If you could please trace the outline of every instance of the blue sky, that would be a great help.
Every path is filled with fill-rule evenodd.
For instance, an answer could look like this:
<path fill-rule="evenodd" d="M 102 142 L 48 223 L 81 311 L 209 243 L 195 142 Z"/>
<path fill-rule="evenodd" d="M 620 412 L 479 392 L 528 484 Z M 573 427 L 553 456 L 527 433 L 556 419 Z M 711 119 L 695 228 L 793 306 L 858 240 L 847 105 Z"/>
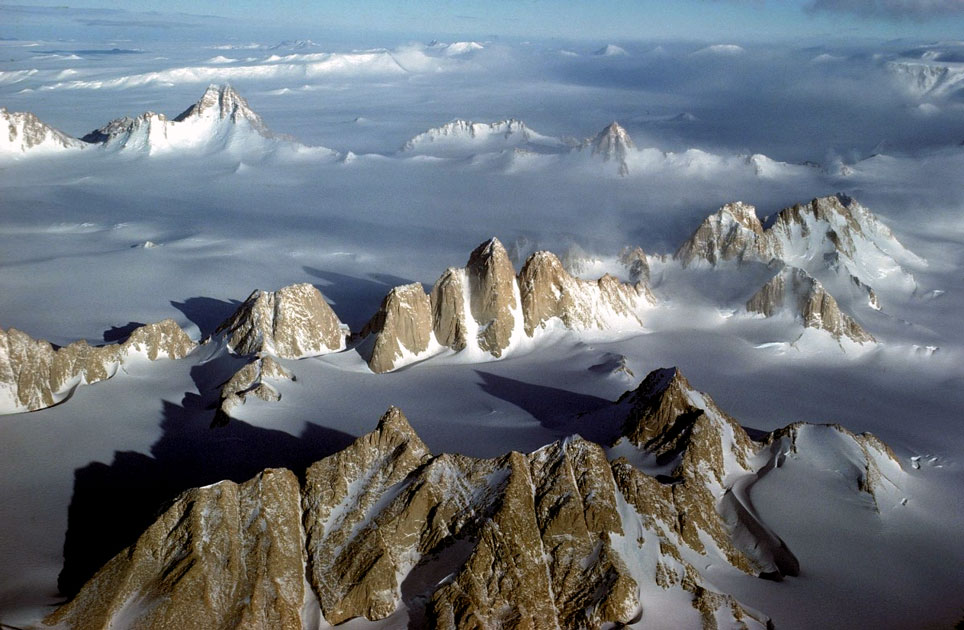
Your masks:
<path fill-rule="evenodd" d="M 162 5 L 150 0 L 94 0 L 71 6 L 218 15 L 261 24 L 273 23 L 299 27 L 307 33 L 322 29 L 392 32 L 402 34 L 460 34 L 483 38 L 495 36 L 605 40 L 687 39 L 747 41 L 795 38 L 848 38 L 852 37 L 934 39 L 958 39 L 964 35 L 964 0 L 580 0 L 312 0 L 236 0 L 228 4 L 218 0 L 168 0 Z M 15 4 L 49 6 L 51 2 L 21 0 Z"/>

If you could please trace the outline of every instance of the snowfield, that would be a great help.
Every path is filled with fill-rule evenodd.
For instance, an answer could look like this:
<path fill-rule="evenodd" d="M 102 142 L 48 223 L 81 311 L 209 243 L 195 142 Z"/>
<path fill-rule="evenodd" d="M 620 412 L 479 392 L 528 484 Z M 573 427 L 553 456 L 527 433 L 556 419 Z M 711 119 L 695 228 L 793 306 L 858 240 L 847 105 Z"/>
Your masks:
<path fill-rule="evenodd" d="M 0 623 L 33 628 L 103 563 L 130 543 L 178 491 L 227 479 L 242 482 L 265 467 L 303 468 L 367 433 L 390 404 L 402 409 L 430 450 L 493 458 L 514 449 L 526 453 L 576 433 L 624 456 L 611 404 L 655 368 L 675 366 L 746 428 L 767 432 L 795 422 L 838 423 L 854 433 L 869 431 L 894 449 L 901 471 L 874 508 L 850 492 L 852 458 L 784 455 L 781 465 L 741 489 L 740 500 L 796 553 L 802 573 L 775 583 L 730 568 L 710 545 L 707 555 L 687 559 L 713 587 L 771 618 L 775 627 L 951 627 L 960 618 L 964 585 L 964 431 L 964 188 L 964 121 L 954 46 L 925 46 L 915 55 L 881 42 L 793 48 L 755 44 L 665 44 L 658 54 L 648 45 L 490 41 L 364 43 L 327 49 L 324 42 L 233 41 L 207 34 L 197 42 L 1 41 L 0 125 L 11 125 L 0 143 L 0 325 L 58 345 L 120 343 L 139 325 L 171 318 L 197 343 L 209 339 L 255 288 L 274 291 L 299 282 L 315 285 L 350 332 L 359 333 L 392 287 L 415 282 L 429 289 L 447 268 L 464 266 L 470 251 L 494 235 L 506 246 L 517 274 L 531 252 L 552 250 L 578 277 L 631 279 L 619 253 L 627 246 L 644 249 L 654 303 L 639 313 L 641 327 L 620 320 L 609 330 L 568 330 L 556 319 L 528 338 L 516 309 L 509 353 L 497 360 L 473 343 L 460 352 L 433 343 L 423 355 L 404 355 L 393 373 L 373 374 L 354 340 L 326 355 L 277 360 L 295 379 L 271 381 L 280 401 L 245 400 L 225 427 L 211 428 L 220 387 L 243 364 L 217 337 L 178 360 L 151 361 L 133 352 L 108 381 L 78 386 L 62 404 L 0 418 Z M 787 261 L 812 273 L 876 343 L 858 344 L 804 324 L 792 313 L 767 317 L 747 312 L 746 302 L 779 271 L 768 259 L 684 265 L 672 254 L 723 203 L 742 201 L 755 205 L 760 218 L 838 192 L 855 199 L 877 218 L 849 258 L 833 253 L 845 225 L 806 220 L 782 237 Z M 591 141 L 615 119 L 633 139 L 619 159 L 602 159 Z M 654 588 L 642 599 L 698 627 L 698 614 L 680 614 L 676 595 Z M 123 116 L 138 120 L 99 144 L 78 139 Z M 654 557 L 624 559 L 633 575 L 651 570 Z M 369 627 L 407 627 L 408 612 L 402 612 Z M 815 453 L 831 438 L 816 430 L 804 437 Z M 631 554 L 639 530 L 615 542 L 620 554 Z M 214 108 L 174 121 L 201 98 Z M 0 409 L 18 411 L 9 389 L 0 388 Z M 719 72 L 738 90 L 702 80 Z M 622 519 L 634 509 L 619 496 Z M 922 101 L 936 110 L 922 118 Z"/>

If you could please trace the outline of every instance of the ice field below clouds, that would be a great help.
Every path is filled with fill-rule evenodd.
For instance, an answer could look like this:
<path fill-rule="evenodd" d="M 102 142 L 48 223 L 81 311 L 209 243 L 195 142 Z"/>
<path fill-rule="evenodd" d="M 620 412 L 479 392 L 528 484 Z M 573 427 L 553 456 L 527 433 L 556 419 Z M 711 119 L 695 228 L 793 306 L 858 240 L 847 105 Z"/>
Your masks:
<path fill-rule="evenodd" d="M 950 626 L 960 618 L 961 514 L 964 443 L 960 429 L 964 404 L 964 218 L 959 174 L 964 168 L 964 110 L 954 90 L 911 90 L 887 62 L 954 63 L 954 48 L 879 45 L 742 46 L 742 50 L 707 44 L 622 45 L 490 41 L 326 47 L 325 42 L 230 41 L 216 38 L 186 46 L 163 42 L 1 41 L 0 102 L 78 138 L 117 118 L 154 110 L 172 119 L 196 101 L 211 82 L 232 84 L 273 133 L 271 149 L 245 142 L 155 153 L 99 147 L 0 156 L 0 324 L 55 343 L 115 341 L 130 325 L 174 318 L 196 341 L 210 334 L 253 291 L 309 281 L 320 289 L 342 321 L 357 333 L 392 287 L 417 281 L 429 288 L 446 268 L 464 266 L 470 250 L 493 235 L 516 250 L 581 251 L 588 270 L 626 274 L 615 260 L 623 246 L 640 246 L 648 253 L 656 302 L 637 334 L 549 330 L 501 361 L 470 362 L 450 351 L 390 374 L 374 375 L 354 350 L 285 363 L 298 380 L 279 384 L 280 402 L 247 401 L 223 434 L 209 431 L 211 392 L 235 365 L 207 345 L 179 362 L 134 362 L 108 382 L 80 387 L 65 404 L 0 420 L 0 622 L 34 624 L 56 600 L 72 501 L 91 502 L 100 485 L 130 494 L 124 477 L 151 485 L 171 466 L 183 471 L 183 486 L 244 479 L 266 465 L 305 465 L 366 433 L 389 404 L 401 407 L 430 449 L 490 457 L 514 449 L 527 452 L 573 432 L 606 443 L 618 422 L 606 407 L 656 367 L 678 366 L 726 411 L 752 429 L 771 430 L 796 421 L 842 424 L 854 432 L 870 431 L 895 448 L 907 480 L 877 516 L 839 493 L 817 510 L 821 481 L 838 479 L 818 462 L 792 461 L 753 487 L 751 497 L 811 572 L 779 584 L 737 575 L 722 565 L 698 568 L 784 628 L 807 628 L 826 615 L 850 627 L 872 619 L 874 627 Z M 905 264 L 917 287 L 909 291 L 880 287 L 881 311 L 837 297 L 880 343 L 852 350 L 788 317 L 764 319 L 746 314 L 744 304 L 774 273 L 763 264 L 685 270 L 670 256 L 709 213 L 736 199 L 757 205 L 759 216 L 840 191 L 854 197 L 878 216 L 919 260 Z M 446 138 L 435 150 L 401 151 L 409 140 L 458 120 L 485 124 L 521 120 L 533 133 L 522 139 L 490 125 Z M 583 145 L 615 119 L 635 142 L 624 174 Z M 212 472 L 200 466 L 209 452 L 224 453 L 225 463 Z"/>

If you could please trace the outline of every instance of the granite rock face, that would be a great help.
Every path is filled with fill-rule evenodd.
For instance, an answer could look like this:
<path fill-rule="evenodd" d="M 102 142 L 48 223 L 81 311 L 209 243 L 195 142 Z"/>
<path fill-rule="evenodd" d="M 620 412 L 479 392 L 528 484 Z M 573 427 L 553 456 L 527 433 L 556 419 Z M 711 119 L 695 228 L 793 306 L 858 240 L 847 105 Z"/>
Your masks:
<path fill-rule="evenodd" d="M 729 260 L 743 261 L 744 259 L 766 262 L 782 253 L 774 250 L 774 246 L 766 236 L 762 225 L 753 206 L 740 202 L 732 202 L 724 205 L 715 213 L 706 218 L 688 240 L 681 245 L 674 256 L 685 266 L 697 261 L 704 261 L 712 265 Z"/>
<path fill-rule="evenodd" d="M 696 263 L 715 265 L 728 260 L 769 263 L 773 258 L 802 269 L 822 280 L 837 275 L 844 280 L 842 287 L 854 283 L 873 306 L 880 308 L 872 285 L 883 283 L 906 291 L 916 287 L 913 277 L 902 265 L 906 263 L 923 264 L 923 260 L 907 250 L 875 215 L 852 198 L 839 194 L 814 199 L 807 204 L 796 204 L 760 221 L 753 206 L 739 202 L 724 205 L 720 210 L 706 218 L 689 239 L 682 244 L 674 255 L 684 266 Z"/>
<path fill-rule="evenodd" d="M 649 269 L 642 249 L 624 251 L 623 262 L 639 280 L 629 285 L 607 275 L 593 282 L 571 276 L 554 254 L 539 251 L 531 255 L 517 276 L 505 247 L 494 237 L 478 246 L 471 254 L 465 268 L 448 268 L 436 282 L 427 298 L 419 284 L 396 287 L 386 297 L 379 310 L 359 336 L 366 340 L 363 351 L 373 372 L 386 372 L 445 348 L 460 351 L 468 349 L 481 355 L 499 358 L 525 337 L 530 337 L 554 319 L 570 330 L 642 328 L 642 314 L 655 300 L 645 281 Z"/>
<path fill-rule="evenodd" d="M 433 343 L 433 324 L 431 300 L 420 284 L 414 283 L 393 288 L 384 299 L 378 311 L 360 332 L 361 337 L 372 337 L 372 345 L 367 358 L 368 365 L 374 372 L 379 373 L 390 371 L 406 363 L 406 359 L 413 359 L 426 352 Z"/>
<path fill-rule="evenodd" d="M 641 313 L 654 301 L 645 284 L 639 283 L 633 285 L 622 283 L 607 274 L 595 282 L 582 280 L 569 274 L 555 255 L 549 252 L 536 252 L 528 258 L 519 275 L 519 279 L 526 333 L 531 336 L 535 330 L 546 325 L 552 318 L 558 318 L 567 329 L 607 329 L 633 327 L 642 327 Z"/>
<path fill-rule="evenodd" d="M 219 410 L 226 417 L 230 417 L 235 409 L 240 405 L 244 404 L 249 395 L 267 402 L 275 402 L 281 399 L 280 393 L 271 385 L 269 381 L 288 380 L 293 380 L 293 375 L 268 354 L 254 359 L 241 368 L 227 381 L 221 385 Z"/>
<path fill-rule="evenodd" d="M 308 282 L 288 286 L 274 292 L 255 290 L 229 319 L 218 327 L 214 334 L 223 334 L 229 347 L 238 355 L 252 355 L 260 353 L 272 354 L 280 358 L 293 359 L 320 355 L 344 349 L 346 333 L 340 321 L 319 291 Z"/>
<path fill-rule="evenodd" d="M 519 292 L 515 276 L 515 271 L 504 247 L 498 239 L 493 238 L 477 247 L 471 254 L 465 270 L 469 286 L 471 316 L 479 326 L 478 342 L 480 349 L 496 357 L 500 357 L 511 341 L 514 329 L 521 324 L 522 311 L 519 307 Z"/>
<path fill-rule="evenodd" d="M 398 408 L 390 408 L 373 432 L 309 467 L 302 487 L 288 471 L 270 470 L 241 485 L 225 482 L 184 493 L 133 546 L 117 555 L 69 602 L 45 621 L 80 630 L 109 628 L 113 622 L 135 627 L 299 628 L 320 616 L 331 625 L 359 617 L 429 628 L 606 628 L 669 613 L 680 628 L 765 627 L 767 620 L 741 606 L 733 597 L 711 589 L 682 555 L 693 552 L 675 532 L 680 514 L 667 511 L 673 489 L 620 461 L 610 464 L 602 447 L 574 436 L 527 454 L 513 452 L 491 460 L 455 455 L 432 455 Z"/>
<path fill-rule="evenodd" d="M 782 312 L 787 312 L 802 322 L 804 327 L 825 330 L 838 340 L 845 337 L 857 343 L 875 342 L 874 337 L 868 333 L 850 316 L 841 310 L 836 300 L 826 291 L 821 283 L 800 268 L 785 267 L 745 303 L 747 311 L 770 317 Z"/>
<path fill-rule="evenodd" d="M 5 391 L 7 399 L 2 406 L 5 412 L 32 411 L 51 406 L 69 397 L 79 384 L 90 384 L 110 378 L 129 356 L 136 353 L 143 354 L 152 361 L 164 357 L 179 359 L 190 353 L 197 345 L 173 320 L 168 320 L 142 326 L 134 330 L 125 342 L 113 345 L 93 346 L 82 340 L 57 349 L 45 340 L 35 340 L 24 332 L 11 328 L 6 331 L 0 330 L 0 397 Z"/>
<path fill-rule="evenodd" d="M 304 574 L 304 542 L 301 518 L 300 488 L 297 477 L 288 470 L 267 470 L 241 485 L 226 481 L 185 492 L 126 550 L 116 556 L 97 572 L 74 599 L 57 610 L 44 621 L 49 625 L 81 629 L 133 628 L 182 630 L 189 627 L 219 630 L 264 629 L 301 630 L 305 597 Z"/>

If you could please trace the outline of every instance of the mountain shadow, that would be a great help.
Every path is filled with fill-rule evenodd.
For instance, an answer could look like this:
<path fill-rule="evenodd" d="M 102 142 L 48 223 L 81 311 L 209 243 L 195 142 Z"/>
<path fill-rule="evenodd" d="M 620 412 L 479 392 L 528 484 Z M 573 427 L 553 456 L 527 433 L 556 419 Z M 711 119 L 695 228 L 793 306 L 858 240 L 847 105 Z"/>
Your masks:
<path fill-rule="evenodd" d="M 58 578 L 59 591 L 67 598 L 73 597 L 90 577 L 113 556 L 136 541 L 138 537 L 184 490 L 225 480 L 243 482 L 266 468 L 285 467 L 302 476 L 310 464 L 348 446 L 356 437 L 340 431 L 309 423 L 298 437 L 282 431 L 257 427 L 235 419 L 224 427 L 210 428 L 210 410 L 205 409 L 199 396 L 188 393 L 181 406 L 164 400 L 161 438 L 151 447 L 150 455 L 131 451 L 115 452 L 112 463 L 93 462 L 75 471 L 74 492 L 68 511 L 68 525 L 64 545 L 64 566 Z"/>
<path fill-rule="evenodd" d="M 610 442 L 619 425 L 615 417 L 616 406 L 611 401 L 598 397 L 547 386 L 533 384 L 475 369 L 476 374 L 482 378 L 481 389 L 487 393 L 515 405 L 538 420 L 542 426 L 555 432 L 561 436 L 577 433 L 588 440 L 604 444 Z"/>
<path fill-rule="evenodd" d="M 182 302 L 170 301 L 171 305 L 179 310 L 193 323 L 199 328 L 202 338 L 210 336 L 219 325 L 232 315 L 241 303 L 237 300 L 224 301 L 208 297 L 191 297 Z"/>

